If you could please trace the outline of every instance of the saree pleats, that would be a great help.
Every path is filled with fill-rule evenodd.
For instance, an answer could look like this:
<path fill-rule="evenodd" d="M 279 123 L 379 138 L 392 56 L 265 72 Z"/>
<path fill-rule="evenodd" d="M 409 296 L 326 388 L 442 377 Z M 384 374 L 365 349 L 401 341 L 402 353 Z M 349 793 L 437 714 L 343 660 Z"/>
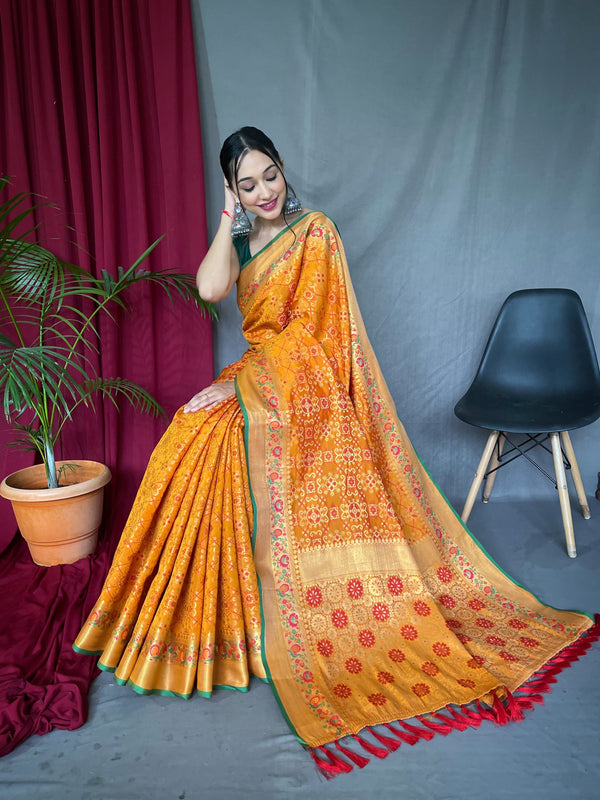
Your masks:
<path fill-rule="evenodd" d="M 100 653 L 100 667 L 114 671 L 118 681 L 127 682 L 140 692 L 157 692 L 188 696 L 195 690 L 208 695 L 216 684 L 246 690 L 250 673 L 265 676 L 260 657 L 260 609 L 251 549 L 252 509 L 248 488 L 243 435 L 243 417 L 234 397 L 211 411 L 185 415 L 180 411 L 154 451 L 100 597 L 74 645 L 83 652 Z"/>

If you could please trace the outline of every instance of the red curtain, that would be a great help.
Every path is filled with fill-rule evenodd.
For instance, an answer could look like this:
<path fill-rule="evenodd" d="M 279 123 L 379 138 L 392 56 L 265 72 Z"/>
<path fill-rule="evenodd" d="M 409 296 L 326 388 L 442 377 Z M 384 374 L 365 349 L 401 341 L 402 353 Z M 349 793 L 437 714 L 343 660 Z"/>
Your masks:
<path fill-rule="evenodd" d="M 36 211 L 40 243 L 62 257 L 94 272 L 130 265 L 156 238 L 166 236 L 146 265 L 149 269 L 175 268 L 194 273 L 207 247 L 199 111 L 189 0 L 0 0 L 0 174 L 11 174 L 14 191 L 31 191 L 57 205 Z M 83 412 L 67 427 L 62 442 L 63 458 L 90 458 L 106 462 L 113 473 L 103 534 L 96 554 L 75 564 L 50 568 L 35 567 L 18 535 L 8 502 L 0 500 L 0 754 L 8 752 L 32 733 L 41 734 L 55 727 L 75 729 L 86 719 L 86 692 L 95 670 L 95 658 L 74 655 L 70 646 L 99 591 L 146 462 L 167 422 L 150 419 L 124 406 L 118 414 L 109 403 L 99 404 L 98 413 Z M 103 376 L 124 376 L 140 383 L 157 397 L 169 415 L 213 378 L 210 323 L 190 304 L 178 301 L 172 306 L 166 297 L 140 285 L 118 327 L 107 323 L 102 330 L 99 369 Z M 11 435 L 5 426 L 0 432 L 2 478 L 27 462 L 5 446 Z"/>

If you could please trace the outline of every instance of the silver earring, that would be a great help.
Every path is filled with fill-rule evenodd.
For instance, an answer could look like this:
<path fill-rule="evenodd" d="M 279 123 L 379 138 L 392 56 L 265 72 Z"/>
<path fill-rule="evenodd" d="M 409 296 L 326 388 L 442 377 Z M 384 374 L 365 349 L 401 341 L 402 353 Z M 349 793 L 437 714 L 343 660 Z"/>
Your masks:
<path fill-rule="evenodd" d="M 250 221 L 240 202 L 237 201 L 234 208 L 234 214 L 231 229 L 231 236 L 234 238 L 244 236 L 249 234 L 252 228 Z"/>
<path fill-rule="evenodd" d="M 296 213 L 302 211 L 302 204 L 297 198 L 295 192 L 292 187 L 288 185 L 287 196 L 282 210 L 284 215 L 288 215 Z"/>

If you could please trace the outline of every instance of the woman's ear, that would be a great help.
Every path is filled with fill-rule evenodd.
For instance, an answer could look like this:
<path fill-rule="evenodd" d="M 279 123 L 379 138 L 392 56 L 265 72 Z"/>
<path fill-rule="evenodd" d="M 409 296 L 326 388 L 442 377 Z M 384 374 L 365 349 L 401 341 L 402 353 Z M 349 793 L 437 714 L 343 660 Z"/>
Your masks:
<path fill-rule="evenodd" d="M 224 181 L 225 187 L 233 196 L 237 202 L 240 202 L 238 193 L 233 189 L 231 187 L 227 180 L 225 179 Z"/>

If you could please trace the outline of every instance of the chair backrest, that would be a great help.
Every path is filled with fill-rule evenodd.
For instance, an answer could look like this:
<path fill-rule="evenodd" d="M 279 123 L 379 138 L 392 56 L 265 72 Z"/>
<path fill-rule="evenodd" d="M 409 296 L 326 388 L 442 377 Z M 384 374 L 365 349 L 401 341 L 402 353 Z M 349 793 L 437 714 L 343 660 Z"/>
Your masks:
<path fill-rule="evenodd" d="M 499 391 L 510 389 L 511 393 L 519 394 L 522 398 L 593 393 L 600 393 L 600 374 L 596 353 L 587 318 L 579 295 L 570 289 L 530 289 L 513 292 L 505 301 L 499 313 L 486 346 L 474 383 L 481 379 L 491 386 L 497 386 Z"/>

